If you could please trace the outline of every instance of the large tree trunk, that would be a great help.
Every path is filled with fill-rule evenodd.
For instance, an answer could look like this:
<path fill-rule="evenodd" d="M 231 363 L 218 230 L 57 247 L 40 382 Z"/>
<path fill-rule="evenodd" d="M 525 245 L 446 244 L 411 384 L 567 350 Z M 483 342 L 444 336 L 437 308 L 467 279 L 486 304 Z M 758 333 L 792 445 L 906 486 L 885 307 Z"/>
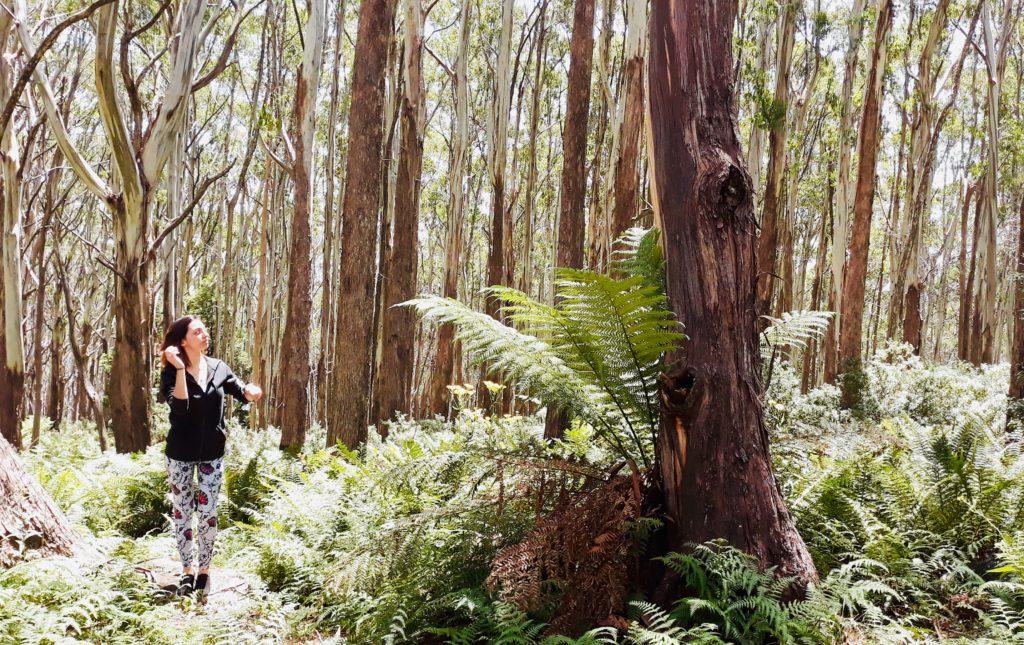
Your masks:
<path fill-rule="evenodd" d="M 147 268 L 142 256 L 142 247 L 145 233 L 135 236 L 132 226 L 115 233 L 116 247 L 124 251 L 119 252 L 117 265 L 120 275 L 115 284 L 116 330 L 108 393 L 111 423 L 117 453 L 144 452 L 151 442 L 150 425 L 150 365 L 151 361 L 150 330 L 147 324 L 147 311 L 149 306 Z M 144 226 L 150 216 L 137 209 L 134 215 L 121 215 L 132 222 L 134 226 Z"/>
<path fill-rule="evenodd" d="M 733 105 L 732 29 L 736 8 L 735 0 L 667 0 L 653 3 L 650 24 L 650 149 L 652 192 L 666 255 L 668 296 L 680 322 L 690 331 L 685 349 L 668 356 L 662 383 L 662 416 L 658 460 L 669 523 L 670 548 L 682 549 L 689 543 L 721 538 L 757 557 L 760 563 L 805 582 L 817 578 L 811 558 L 786 508 L 773 472 L 763 414 L 755 295 L 757 227 L 752 204 L 753 191 L 739 145 Z"/>
<path fill-rule="evenodd" d="M 846 374 L 843 387 L 843 406 L 857 407 L 861 395 L 860 370 L 863 314 L 866 274 L 875 188 L 875 176 L 881 126 L 881 110 L 883 99 L 883 81 L 887 57 L 889 33 L 892 25 L 893 12 L 891 0 L 883 0 L 879 10 L 875 33 L 875 41 L 866 85 L 859 140 L 858 171 L 854 205 L 854 216 L 850 244 L 850 256 L 846 271 L 843 289 L 839 355 L 841 371 Z"/>
<path fill-rule="evenodd" d="M 451 169 L 449 174 L 450 198 L 450 211 L 446 229 L 443 293 L 445 297 L 456 298 L 458 293 L 458 279 L 463 242 L 462 238 L 466 203 L 467 155 L 470 151 L 469 144 L 469 117 L 468 66 L 473 0 L 465 0 L 460 19 L 460 32 L 457 59 L 454 66 L 455 114 L 453 127 Z M 455 369 L 454 325 L 444 323 L 438 331 L 438 341 L 434 371 L 430 380 L 429 413 L 447 415 L 450 397 L 446 386 L 451 385 Z"/>
<path fill-rule="evenodd" d="M 304 47 L 303 58 L 298 71 L 293 109 L 295 155 L 292 174 L 295 188 L 295 202 L 291 226 L 288 283 L 288 301 L 284 333 L 282 337 L 281 359 L 286 368 L 282 371 L 279 391 L 282 403 L 280 448 L 299 447 L 304 443 L 309 399 L 311 313 L 312 309 L 311 275 L 312 271 L 311 244 L 313 138 L 315 126 L 315 115 L 326 22 L 326 0 L 308 0 L 308 15 L 304 30 Z"/>
<path fill-rule="evenodd" d="M 401 303 L 414 297 L 417 283 L 419 208 L 424 132 L 425 106 L 422 72 L 423 28 L 424 16 L 420 0 L 405 0 L 405 40 L 403 69 L 404 81 L 400 107 L 401 119 L 401 148 L 395 192 L 394 235 L 383 278 L 383 302 L 382 350 L 376 422 L 387 420 L 400 413 L 411 413 L 411 403 L 416 331 L 416 312 L 410 307 L 396 307 Z"/>
<path fill-rule="evenodd" d="M 69 555 L 93 552 L 73 530 L 64 514 L 38 482 L 24 468 L 16 453 L 5 439 L 0 438 L 0 494 L 5 502 L 0 507 L 0 569 L 8 568 L 24 558 L 23 549 L 39 555 Z"/>
<path fill-rule="evenodd" d="M 779 245 L 779 230 L 783 214 L 782 190 L 786 167 L 787 147 L 787 116 L 790 96 L 789 81 L 794 43 L 795 19 L 800 0 L 788 0 L 783 7 L 778 32 L 774 105 L 781 109 L 779 114 L 772 115 L 775 120 L 772 124 L 769 137 L 769 155 L 760 234 L 757 245 L 757 267 L 758 275 L 756 309 L 759 315 L 771 314 L 772 295 L 775 289 L 775 268 Z"/>
<path fill-rule="evenodd" d="M 377 235 L 382 179 L 384 100 L 383 87 L 395 9 L 395 0 L 366 0 L 361 5 L 351 87 L 351 104 L 348 127 L 349 138 L 342 220 L 342 253 L 339 264 L 339 288 L 337 334 L 334 365 L 334 388 L 340 393 L 328 412 L 328 445 L 340 441 L 351 448 L 360 444 L 366 438 L 370 393 L 371 363 L 374 357 L 373 330 L 378 243 Z"/>

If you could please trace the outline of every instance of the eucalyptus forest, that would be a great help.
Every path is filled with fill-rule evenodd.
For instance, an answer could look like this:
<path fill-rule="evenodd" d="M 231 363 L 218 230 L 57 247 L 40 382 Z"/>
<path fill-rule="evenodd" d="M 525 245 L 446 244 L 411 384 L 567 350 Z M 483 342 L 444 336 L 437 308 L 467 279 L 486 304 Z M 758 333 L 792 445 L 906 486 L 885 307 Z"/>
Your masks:
<path fill-rule="evenodd" d="M 984 643 L 1024 642 L 1024 3 L 998 0 L 0 0 L 0 643 Z"/>

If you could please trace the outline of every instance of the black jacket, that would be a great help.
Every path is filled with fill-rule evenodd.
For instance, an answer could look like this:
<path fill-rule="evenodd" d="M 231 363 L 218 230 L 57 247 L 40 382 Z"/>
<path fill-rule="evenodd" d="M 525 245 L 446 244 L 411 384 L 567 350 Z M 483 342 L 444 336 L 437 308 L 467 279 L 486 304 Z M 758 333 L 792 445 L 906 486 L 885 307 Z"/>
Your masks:
<path fill-rule="evenodd" d="M 245 385 L 223 361 L 207 356 L 208 378 L 205 390 L 186 372 L 188 399 L 176 399 L 173 394 L 176 381 L 176 368 L 166 364 L 161 374 L 160 394 L 170 407 L 170 430 L 167 437 L 165 453 L 170 458 L 181 461 L 210 461 L 223 456 L 225 445 L 224 396 L 225 392 L 243 402 L 247 402 L 243 392 Z"/>

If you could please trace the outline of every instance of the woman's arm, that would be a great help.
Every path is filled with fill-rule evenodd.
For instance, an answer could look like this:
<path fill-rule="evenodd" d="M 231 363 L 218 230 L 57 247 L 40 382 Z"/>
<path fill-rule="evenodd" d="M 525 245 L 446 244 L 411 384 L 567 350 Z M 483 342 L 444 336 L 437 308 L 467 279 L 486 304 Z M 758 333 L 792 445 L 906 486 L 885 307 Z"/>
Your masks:
<path fill-rule="evenodd" d="M 176 371 L 172 372 L 168 369 L 164 370 L 161 377 L 161 393 L 172 410 L 179 409 L 186 409 L 188 405 L 188 395 L 185 368 L 177 347 L 169 347 L 163 352 L 169 367 Z"/>
<path fill-rule="evenodd" d="M 227 377 L 223 383 L 223 387 L 226 392 L 241 402 L 250 402 L 259 400 L 262 395 L 262 390 L 258 385 L 251 383 L 245 383 L 235 375 L 231 369 L 224 363 L 224 367 L 227 371 Z"/>

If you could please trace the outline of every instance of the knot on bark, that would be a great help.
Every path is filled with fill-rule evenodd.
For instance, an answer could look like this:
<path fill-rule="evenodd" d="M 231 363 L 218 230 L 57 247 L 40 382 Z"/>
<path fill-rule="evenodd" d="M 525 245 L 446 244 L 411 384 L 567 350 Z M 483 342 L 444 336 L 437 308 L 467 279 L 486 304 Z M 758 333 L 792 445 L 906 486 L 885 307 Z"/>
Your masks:
<path fill-rule="evenodd" d="M 751 204 L 751 189 L 749 176 L 744 169 L 722 150 L 718 150 L 713 154 L 704 158 L 704 170 L 700 179 L 701 187 L 699 194 L 703 209 L 717 220 L 716 225 L 719 229 L 730 225 L 743 229 L 754 224 L 753 211 Z"/>
<path fill-rule="evenodd" d="M 726 175 L 721 183 L 720 192 L 720 200 L 722 205 L 733 211 L 740 207 L 746 200 L 748 195 L 747 180 L 744 173 L 734 164 L 730 163 Z"/>
<path fill-rule="evenodd" d="M 681 363 L 675 363 L 667 367 L 660 377 L 661 383 L 661 394 L 663 407 L 666 412 L 673 416 L 682 415 L 687 408 L 693 392 L 701 386 L 699 376 L 695 370 Z"/>

